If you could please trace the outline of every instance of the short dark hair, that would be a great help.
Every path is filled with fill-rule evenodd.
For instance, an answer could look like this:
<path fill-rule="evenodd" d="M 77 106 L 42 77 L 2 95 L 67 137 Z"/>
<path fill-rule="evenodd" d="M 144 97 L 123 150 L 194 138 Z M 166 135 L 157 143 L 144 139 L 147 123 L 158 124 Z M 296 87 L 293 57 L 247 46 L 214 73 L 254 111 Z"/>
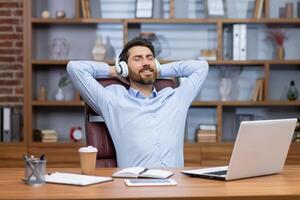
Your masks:
<path fill-rule="evenodd" d="M 129 56 L 128 52 L 130 48 L 137 46 L 142 46 L 146 47 L 150 49 L 154 57 L 155 57 L 155 52 L 154 47 L 151 42 L 150 40 L 144 38 L 138 37 L 137 37 L 133 39 L 126 44 L 123 49 L 119 56 L 119 61 L 125 61 L 127 64 Z"/>

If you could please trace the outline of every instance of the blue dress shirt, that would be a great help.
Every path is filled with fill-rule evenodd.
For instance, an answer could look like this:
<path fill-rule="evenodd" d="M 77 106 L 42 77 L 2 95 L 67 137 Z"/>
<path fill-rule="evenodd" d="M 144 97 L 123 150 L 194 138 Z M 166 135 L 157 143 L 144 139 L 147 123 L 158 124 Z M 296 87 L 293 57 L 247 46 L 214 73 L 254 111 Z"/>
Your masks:
<path fill-rule="evenodd" d="M 70 61 L 67 66 L 68 73 L 71 80 L 86 102 L 98 113 L 103 116 L 104 119 L 112 138 L 116 151 L 118 167 L 122 168 L 127 167 L 139 166 L 156 168 L 167 167 L 184 167 L 184 161 L 183 153 L 185 124 L 188 108 L 204 83 L 208 73 L 208 63 L 203 60 L 197 61 L 190 60 L 169 63 L 162 65 L 160 75 L 162 77 L 187 77 L 176 89 L 168 87 L 163 89 L 158 92 L 154 89 L 149 97 L 145 97 L 142 93 L 132 88 L 128 90 L 124 87 L 120 85 L 111 85 L 105 88 L 98 83 L 94 78 L 109 77 L 109 65 L 103 62 L 87 61 Z"/>

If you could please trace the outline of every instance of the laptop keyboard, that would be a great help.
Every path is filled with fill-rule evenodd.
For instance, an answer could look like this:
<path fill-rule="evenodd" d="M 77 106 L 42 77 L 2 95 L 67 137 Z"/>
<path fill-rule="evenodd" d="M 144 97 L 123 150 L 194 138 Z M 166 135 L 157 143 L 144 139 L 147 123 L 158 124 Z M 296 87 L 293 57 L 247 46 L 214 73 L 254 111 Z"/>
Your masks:
<path fill-rule="evenodd" d="M 206 173 L 206 174 L 219 175 L 226 175 L 227 171 L 228 170 L 221 170 L 223 171 L 218 171 Z"/>

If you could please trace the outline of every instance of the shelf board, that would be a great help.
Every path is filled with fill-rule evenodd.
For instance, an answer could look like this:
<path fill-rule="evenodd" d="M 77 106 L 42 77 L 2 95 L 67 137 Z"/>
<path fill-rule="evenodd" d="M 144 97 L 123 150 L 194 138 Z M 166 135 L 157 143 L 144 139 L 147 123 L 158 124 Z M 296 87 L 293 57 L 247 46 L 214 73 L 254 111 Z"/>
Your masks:
<path fill-rule="evenodd" d="M 296 19 L 275 19 L 267 18 L 269 19 L 264 18 L 260 19 L 251 18 L 243 19 L 222 19 L 208 18 L 188 19 L 178 18 L 176 19 L 124 19 L 125 24 L 126 23 L 130 23 L 134 24 L 139 23 L 178 23 L 189 24 L 193 23 L 198 24 L 220 23 L 225 24 L 246 23 L 267 24 L 293 24 L 300 25 L 300 19 L 294 18 Z"/>
<path fill-rule="evenodd" d="M 24 142 L 0 142 L 0 147 L 11 146 L 26 146 L 26 143 Z"/>
<path fill-rule="evenodd" d="M 54 64 L 57 67 L 65 67 L 69 61 L 70 60 L 57 60 L 41 59 L 33 59 L 31 63 L 32 63 L 32 66 L 36 68 L 43 67 L 53 67 Z M 103 62 L 107 63 L 111 65 L 115 64 L 115 61 L 113 60 L 106 60 L 104 61 L 100 61 L 98 62 Z"/>
<path fill-rule="evenodd" d="M 267 62 L 268 64 L 275 65 L 300 65 L 300 60 L 269 60 L 271 61 Z"/>
<path fill-rule="evenodd" d="M 65 66 L 68 62 L 68 60 L 57 60 L 41 59 L 32 59 L 31 63 L 32 63 L 33 66 L 38 65 L 63 65 Z"/>
<path fill-rule="evenodd" d="M 243 61 L 235 60 L 215 60 L 211 61 L 208 61 L 209 64 L 216 65 L 262 65 L 266 64 L 277 65 L 300 65 L 300 60 L 247 60 Z"/>
<path fill-rule="evenodd" d="M 187 146 L 197 146 L 201 147 L 202 146 L 232 146 L 234 143 L 234 141 L 230 141 L 214 142 L 199 142 L 201 143 L 189 141 L 185 141 L 184 145 Z"/>
<path fill-rule="evenodd" d="M 0 102 L 0 106 L 3 107 L 7 106 L 10 107 L 15 107 L 13 106 L 18 107 L 16 106 L 21 107 L 25 104 L 22 102 Z"/>
<path fill-rule="evenodd" d="M 189 18 L 164 19 L 159 18 L 145 19 L 134 19 L 136 18 L 128 19 L 124 19 L 102 18 L 70 18 L 60 19 L 52 18 L 48 19 L 38 18 L 31 18 L 32 24 L 87 24 L 110 23 L 122 23 L 131 24 L 150 23 L 163 24 L 167 23 L 172 24 L 172 23 L 181 24 L 179 23 L 186 24 L 214 24 L 221 23 L 226 24 L 245 23 L 268 24 L 293 24 L 300 25 L 300 19 L 296 18 L 292 19 L 274 18 L 268 18 L 256 19 L 252 18 L 242 19 L 226 19 L 204 18 L 199 18 L 195 19 Z"/>
<path fill-rule="evenodd" d="M 208 63 L 211 65 L 263 65 L 268 61 L 256 60 L 247 60 L 243 61 L 235 60 L 208 60 Z"/>
<path fill-rule="evenodd" d="M 239 61 L 237 60 L 210 60 L 207 62 L 211 65 L 262 65 L 266 64 L 277 65 L 300 65 L 300 60 L 252 60 Z M 59 60 L 41 59 L 32 59 L 31 64 L 35 67 L 43 66 L 43 65 L 47 66 L 56 65 L 60 65 L 65 66 L 68 62 L 70 60 Z M 165 63 L 177 61 L 175 60 L 160 60 L 160 63 L 164 64 Z M 101 61 L 109 64 L 112 65 L 114 64 L 114 60 L 103 60 L 105 61 Z"/>
<path fill-rule="evenodd" d="M 33 101 L 32 102 L 32 106 L 49 106 L 49 107 L 53 106 L 57 107 L 55 106 L 84 106 L 84 102 L 82 101 L 53 101 L 55 100 L 51 101 L 47 100 L 48 101 L 41 101 L 35 100 Z"/>
<path fill-rule="evenodd" d="M 251 18 L 248 18 L 244 19 L 220 19 L 220 21 L 224 24 L 244 23 L 250 23 L 267 24 L 296 24 L 300 25 L 300 19 L 295 18 L 291 19 L 285 18 L 287 19 L 281 18 L 263 18 L 259 19 Z"/>
<path fill-rule="evenodd" d="M 196 147 L 199 146 L 199 147 L 204 146 L 233 146 L 235 142 L 236 141 L 229 141 L 213 142 L 199 142 L 185 141 L 184 145 L 187 147 L 196 146 Z M 300 142 L 293 141 L 291 144 L 291 146 L 300 146 Z"/>
<path fill-rule="evenodd" d="M 113 19 L 95 18 L 77 18 L 79 19 L 73 18 L 58 19 L 54 18 L 49 19 L 37 18 L 31 18 L 32 25 L 33 24 L 90 24 L 107 23 L 123 23 L 123 20 L 121 19 Z"/>
<path fill-rule="evenodd" d="M 238 106 L 245 107 L 250 106 L 248 107 L 265 106 L 300 106 L 300 101 L 296 101 L 278 100 L 269 100 L 267 101 L 256 102 L 250 101 L 194 101 L 191 106 L 192 107 L 207 107 L 226 106 Z"/>
<path fill-rule="evenodd" d="M 212 18 L 207 18 L 199 19 L 201 18 L 195 19 L 180 18 L 172 19 L 161 19 L 158 18 L 154 19 L 124 19 L 124 22 L 128 24 L 137 24 L 141 23 L 143 24 L 148 23 L 165 24 L 212 24 L 220 22 L 220 20 Z"/>
<path fill-rule="evenodd" d="M 81 147 L 86 145 L 85 142 L 80 142 L 64 141 L 57 141 L 59 142 L 47 143 L 37 142 L 33 142 L 31 143 L 31 147 L 52 147 L 50 148 L 57 147 L 64 147 L 68 148 Z"/>

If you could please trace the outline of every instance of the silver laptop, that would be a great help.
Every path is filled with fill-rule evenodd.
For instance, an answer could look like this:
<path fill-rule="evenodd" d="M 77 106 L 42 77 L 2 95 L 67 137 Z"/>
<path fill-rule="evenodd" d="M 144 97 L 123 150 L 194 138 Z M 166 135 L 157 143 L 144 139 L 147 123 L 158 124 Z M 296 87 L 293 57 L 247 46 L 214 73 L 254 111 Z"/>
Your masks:
<path fill-rule="evenodd" d="M 264 120 L 256 121 L 243 121 L 240 126 L 229 164 L 229 166 L 225 166 L 190 170 L 180 171 L 184 174 L 197 177 L 214 179 L 225 180 L 231 180 L 252 177 L 278 173 L 282 171 L 293 136 L 297 121 L 296 117 L 291 119 Z"/>

